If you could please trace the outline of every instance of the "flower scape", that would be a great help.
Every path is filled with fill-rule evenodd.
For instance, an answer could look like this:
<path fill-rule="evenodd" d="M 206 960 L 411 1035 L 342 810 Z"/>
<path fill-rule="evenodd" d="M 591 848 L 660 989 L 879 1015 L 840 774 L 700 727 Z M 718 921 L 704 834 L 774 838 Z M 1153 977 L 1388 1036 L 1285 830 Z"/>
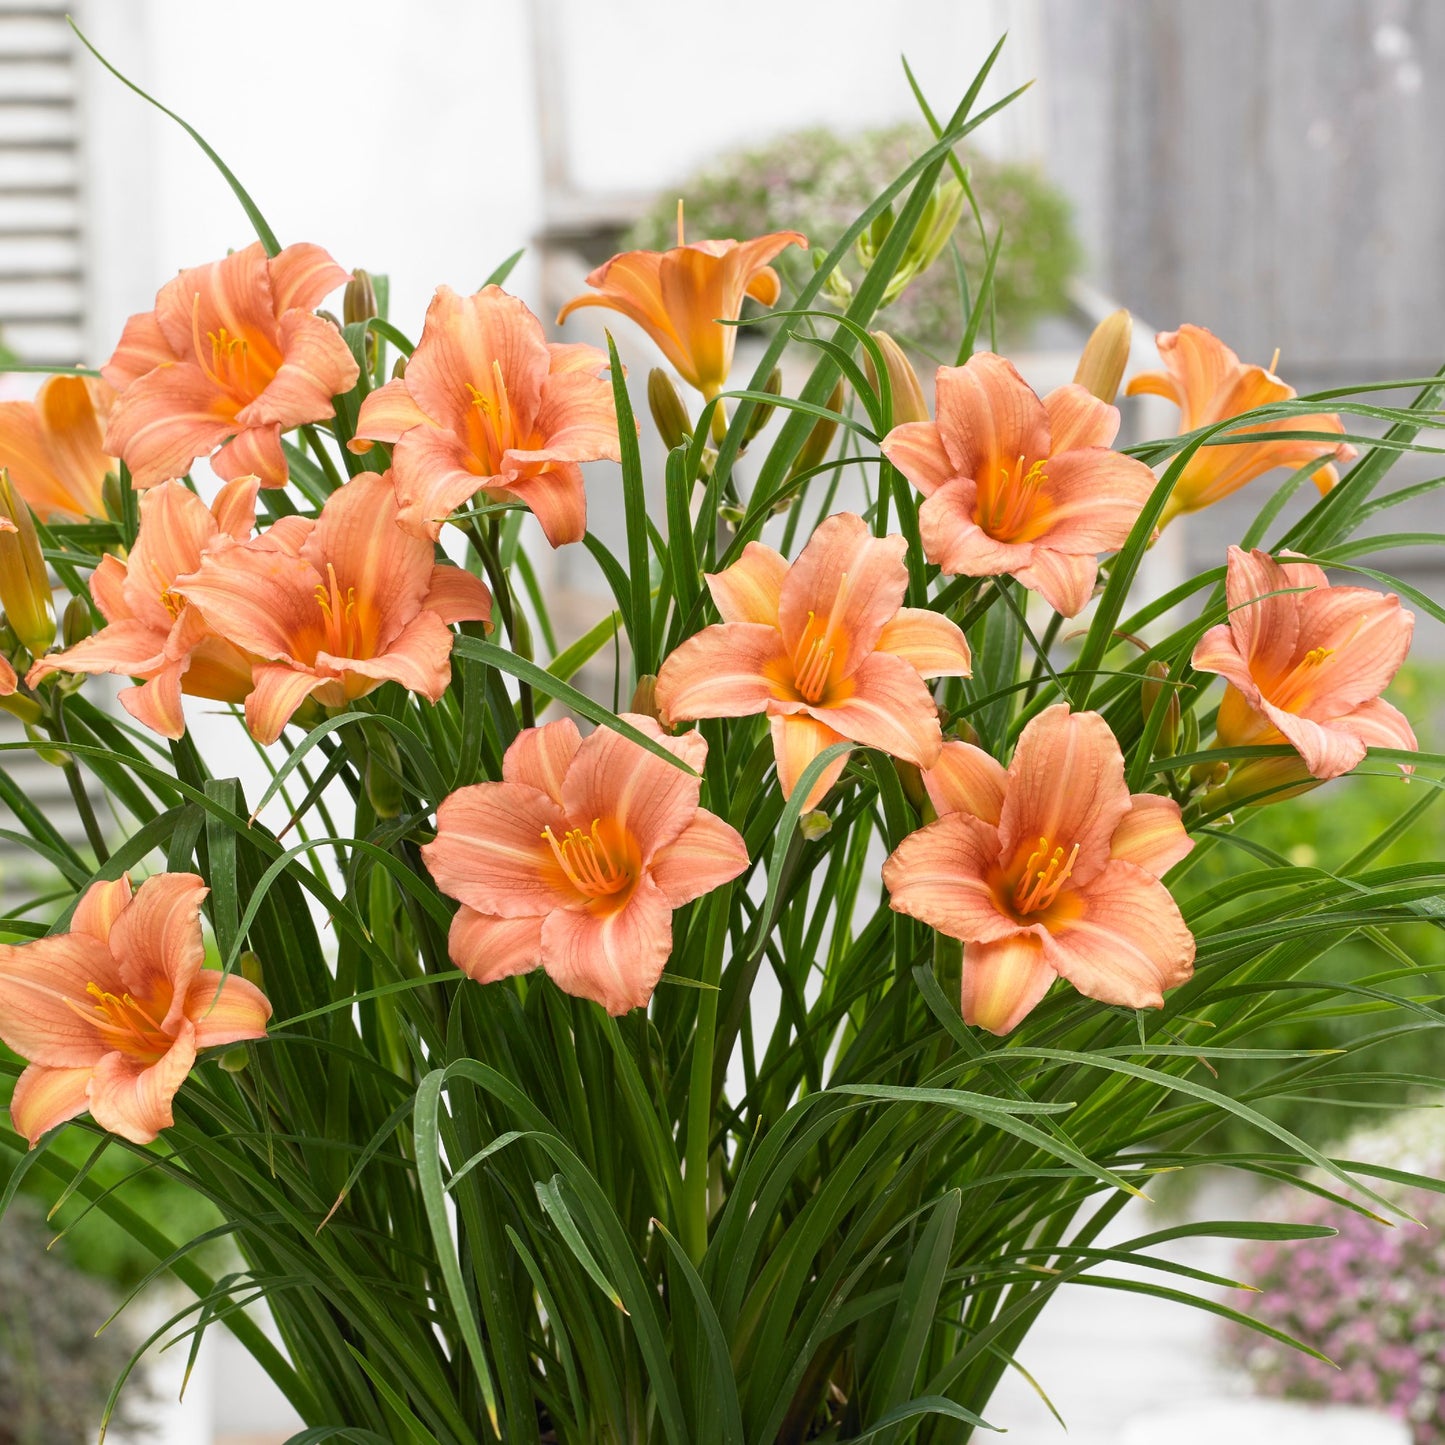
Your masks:
<path fill-rule="evenodd" d="M 0 1041 L 16 1181 L 74 1191 L 139 1237 L 195 1297 L 174 1332 L 223 1319 L 272 1375 L 315 1438 L 604 1442 L 965 1441 L 1051 1291 L 1094 1283 L 1115 1254 L 1153 1269 L 1147 1242 L 1102 1253 L 1090 1241 L 1159 1172 L 1209 1164 L 1208 1125 L 1247 1115 L 1290 1160 L 1317 1156 L 1232 1095 L 1232 1061 L 1271 1059 L 1270 1023 L 1309 1002 L 1313 966 L 1343 934 L 1427 926 L 1438 866 L 1383 867 L 1365 846 L 1347 880 L 1266 858 L 1235 892 L 1198 887 L 1190 870 L 1263 808 L 1359 769 L 1412 788 L 1437 763 L 1384 692 L 1407 656 L 1414 619 L 1395 592 L 1330 576 L 1383 464 L 1349 477 L 1345 423 L 1192 325 L 1157 338 L 1163 368 L 1129 382 L 1179 404 L 1181 435 L 1120 450 L 1128 315 L 1109 317 L 1082 352 L 1077 379 L 1040 397 L 1008 358 L 969 344 L 926 385 L 878 312 L 939 254 L 921 235 L 959 201 L 945 168 L 967 107 L 885 198 L 891 226 L 870 229 L 869 276 L 842 319 L 812 320 L 830 260 L 793 296 L 773 264 L 802 234 L 705 238 L 612 257 L 549 325 L 497 275 L 470 295 L 437 287 L 414 346 L 378 303 L 388 289 L 315 244 L 259 239 L 166 281 L 97 374 L 59 375 L 0 414 L 0 701 L 26 728 L 0 759 L 6 829 L 51 880 L 0 919 Z M 1162 528 L 1271 472 L 1290 489 L 1305 469 L 1319 495 L 1161 600 L 1138 591 L 1140 563 Z M 216 1210 L 231 1261 L 219 1271 L 50 1147 L 64 1128 L 136 1157 Z M 64 774 L 77 827 L 59 830 L 7 772 L 9 751 L 32 753 Z M 552 606 L 566 560 L 588 555 L 612 596 L 569 633 Z M 745 299 L 774 311 L 755 375 L 734 375 Z M 639 420 L 626 373 L 661 356 L 693 401 L 659 368 Z M 1329 1085 L 1333 1056 L 1302 1081 L 1281 1063 L 1279 1090 Z M 1328 1179 L 1389 1207 L 1340 1164 Z M 280 1344 L 246 1310 L 264 1298 Z M 1369 997 L 1392 1006 L 1384 963 Z M 812 370 L 785 385 L 783 354 Z"/>

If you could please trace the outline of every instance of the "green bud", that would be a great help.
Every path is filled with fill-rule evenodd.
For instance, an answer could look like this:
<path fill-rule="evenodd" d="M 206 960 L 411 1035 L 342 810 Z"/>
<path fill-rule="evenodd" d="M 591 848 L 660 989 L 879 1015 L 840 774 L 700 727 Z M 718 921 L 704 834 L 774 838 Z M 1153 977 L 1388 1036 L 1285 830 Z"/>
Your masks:
<path fill-rule="evenodd" d="M 242 952 L 237 962 L 237 968 L 243 978 L 254 986 L 264 991 L 264 977 L 262 964 L 258 956 L 254 951 L 248 950 Z"/>
<path fill-rule="evenodd" d="M 661 721 L 656 699 L 656 689 L 657 679 L 654 674 L 644 674 L 638 681 L 631 701 L 629 711 L 647 716 L 657 721 Z"/>
<path fill-rule="evenodd" d="M 741 446 L 745 450 L 768 423 L 776 408 L 770 404 L 756 403 L 744 430 Z M 782 374 L 780 368 L 775 367 L 771 372 L 763 389 L 773 396 L 780 396 L 782 391 Z"/>
<path fill-rule="evenodd" d="M 670 377 L 662 368 L 653 368 L 648 375 L 647 395 L 650 411 L 664 445 L 671 450 L 691 440 L 694 433 L 694 426 L 687 409 Z"/>
<path fill-rule="evenodd" d="M 359 268 L 353 272 L 352 279 L 347 283 L 343 296 L 343 317 L 346 324 L 351 325 L 366 321 L 378 315 L 378 310 L 374 287 L 369 272 Z"/>
<path fill-rule="evenodd" d="M 30 509 L 11 481 L 7 470 L 0 468 L 0 604 L 19 640 L 34 657 L 44 656 L 57 634 L 51 602 L 51 585 Z"/>
<path fill-rule="evenodd" d="M 796 476 L 820 464 L 825 458 L 837 431 L 838 424 L 835 420 L 819 418 L 815 423 L 812 430 L 802 446 L 789 475 Z M 841 411 L 844 395 L 844 385 L 841 378 L 836 384 L 826 403 L 827 409 L 834 412 Z"/>
<path fill-rule="evenodd" d="M 73 761 L 72 756 L 60 749 L 50 745 L 51 740 L 32 725 L 27 724 L 26 729 L 27 738 L 34 743 L 43 745 L 36 748 L 35 754 L 39 759 L 52 766 L 65 767 Z"/>
<path fill-rule="evenodd" d="M 398 356 L 393 365 L 391 373 L 391 378 L 397 380 L 404 379 L 407 367 L 408 358 L 404 356 Z"/>
<path fill-rule="evenodd" d="M 93 618 L 89 604 L 82 598 L 77 596 L 71 598 L 63 614 L 61 632 L 63 644 L 66 648 L 72 647 L 90 636 L 93 630 Z"/>
<path fill-rule="evenodd" d="M 905 423 L 929 421 L 929 415 L 921 384 L 915 371 L 901 347 L 888 333 L 880 330 L 870 334 L 879 347 L 888 379 L 892 406 L 892 425 L 897 426 Z M 879 379 L 871 352 L 864 351 L 864 364 L 868 380 L 876 392 L 880 392 Z"/>
<path fill-rule="evenodd" d="M 38 723 L 43 715 L 42 707 L 31 697 L 19 691 L 6 695 L 0 695 L 0 708 L 10 713 L 22 722 L 30 730 Z"/>
<path fill-rule="evenodd" d="M 1132 330 L 1131 314 L 1121 307 L 1101 321 L 1093 330 L 1082 352 L 1074 380 L 1099 399 L 1110 405 L 1114 403 L 1130 353 Z"/>
<path fill-rule="evenodd" d="M 233 1075 L 243 1073 L 248 1066 L 249 1060 L 249 1051 L 245 1044 L 241 1044 L 226 1050 L 220 1057 L 218 1062 L 221 1069 Z"/>
<path fill-rule="evenodd" d="M 395 818 L 401 814 L 404 802 L 401 761 L 395 741 L 389 733 L 379 729 L 368 737 L 364 777 L 367 797 L 379 818 Z"/>
<path fill-rule="evenodd" d="M 1177 748 L 1180 726 L 1180 705 L 1176 688 L 1167 687 L 1168 697 L 1165 706 L 1165 715 L 1156 739 L 1155 756 L 1174 754 Z M 1170 674 L 1167 665 L 1160 660 L 1148 663 L 1145 670 L 1146 680 L 1141 683 L 1140 691 L 1142 715 L 1146 723 L 1152 715 L 1160 695 L 1165 689 Z"/>
<path fill-rule="evenodd" d="M 730 528 L 735 530 L 737 526 L 744 518 L 746 514 L 745 508 L 735 503 L 721 503 L 718 508 L 718 519 Z"/>
<path fill-rule="evenodd" d="M 102 496 L 104 512 L 107 519 L 117 522 L 122 521 L 124 513 L 123 493 L 119 476 L 113 472 L 107 472 L 102 485 Z"/>
<path fill-rule="evenodd" d="M 805 841 L 815 841 L 824 837 L 831 831 L 832 824 L 829 816 L 820 810 L 815 809 L 801 816 L 799 820 L 799 827 Z"/>

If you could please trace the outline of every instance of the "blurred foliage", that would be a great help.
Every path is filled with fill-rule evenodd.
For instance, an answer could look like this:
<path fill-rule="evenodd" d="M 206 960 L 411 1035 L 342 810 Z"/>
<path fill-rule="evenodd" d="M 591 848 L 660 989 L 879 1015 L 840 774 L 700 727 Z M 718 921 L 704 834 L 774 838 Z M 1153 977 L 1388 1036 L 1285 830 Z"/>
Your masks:
<path fill-rule="evenodd" d="M 638 221 L 623 242 L 627 248 L 666 249 L 676 243 L 676 198 L 685 200 L 686 234 L 690 239 L 747 237 L 778 230 L 797 229 L 809 238 L 811 253 L 788 250 L 776 262 L 788 283 L 783 298 L 806 282 L 815 258 L 824 255 L 879 192 L 933 142 L 924 128 L 904 124 L 844 136 L 819 127 L 786 134 L 762 146 L 727 153 L 668 192 Z M 1079 267 L 1081 252 L 1066 199 L 1035 167 L 997 161 L 960 147 L 991 246 L 1001 225 L 1004 234 L 993 282 L 1000 346 L 1019 346 L 1039 318 L 1067 309 L 1069 282 Z M 947 252 L 878 316 L 878 324 L 920 353 L 952 365 L 965 323 L 956 267 Z M 966 206 L 955 236 L 957 258 L 975 286 L 986 268 L 986 247 L 973 214 Z M 852 259 L 838 269 L 856 284 L 861 270 Z M 983 324 L 980 346 L 989 343 L 989 326 Z"/>
<path fill-rule="evenodd" d="M 135 1347 L 122 1319 L 96 1335 L 116 1304 L 109 1290 L 46 1252 L 50 1236 L 38 1211 L 27 1203 L 7 1213 L 5 1245 L 0 1252 L 0 1445 L 81 1445 L 94 1440 L 108 1394 Z M 122 1396 L 122 1408 L 112 1420 L 117 1426 L 133 1425 L 127 1414 L 149 1398 L 142 1372 L 133 1373 Z"/>

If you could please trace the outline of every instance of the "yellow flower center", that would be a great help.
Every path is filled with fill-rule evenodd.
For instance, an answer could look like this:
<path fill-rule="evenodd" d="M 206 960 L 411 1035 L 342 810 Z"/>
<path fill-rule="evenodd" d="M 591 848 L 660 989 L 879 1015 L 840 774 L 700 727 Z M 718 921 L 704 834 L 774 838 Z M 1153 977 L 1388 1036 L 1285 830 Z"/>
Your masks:
<path fill-rule="evenodd" d="M 579 892 L 589 897 L 605 897 L 618 893 L 632 881 L 632 873 L 624 860 L 614 858 L 601 834 L 600 819 L 593 819 L 590 831 L 578 827 L 568 828 L 560 841 L 550 826 L 544 828 L 541 835 L 548 843 L 555 859 L 569 881 Z"/>
<path fill-rule="evenodd" d="M 1000 464 L 990 486 L 987 478 L 979 480 L 977 501 L 977 523 L 992 538 L 1005 542 L 1029 540 L 1024 534 L 1037 519 L 1042 493 L 1049 483 L 1043 459 L 1026 465 L 1026 456 L 1021 455 L 1011 464 Z"/>
<path fill-rule="evenodd" d="M 159 598 L 161 604 L 173 621 L 178 619 L 187 604 L 187 600 L 173 590 L 170 586 L 166 586 L 160 591 Z"/>
<path fill-rule="evenodd" d="M 254 367 L 250 342 L 245 336 L 232 333 L 224 325 L 213 331 L 207 331 L 203 339 L 200 329 L 200 312 L 201 296 L 198 291 L 193 298 L 192 327 L 192 342 L 196 361 L 208 379 L 220 390 L 228 394 L 238 407 L 255 398 L 270 379 L 270 367 Z"/>
<path fill-rule="evenodd" d="M 477 433 L 474 439 L 478 460 L 489 475 L 499 472 L 504 453 L 525 440 L 519 435 L 517 417 L 511 403 L 500 361 L 494 359 L 492 363 L 492 385 L 490 391 L 484 391 L 468 381 L 465 385 L 475 414 Z"/>
<path fill-rule="evenodd" d="M 326 568 L 328 581 L 316 586 L 314 596 L 324 618 L 324 650 L 335 656 L 354 658 L 360 655 L 362 632 L 359 620 L 356 591 L 355 587 L 347 587 L 343 593 L 336 575 L 334 564 L 328 562 Z"/>
<path fill-rule="evenodd" d="M 141 1061 L 154 1062 L 165 1055 L 173 1042 L 153 1013 L 128 992 L 118 995 L 108 992 L 93 982 L 87 985 L 86 996 L 94 1002 L 86 1005 L 66 997 L 65 1003 L 84 1021 L 98 1030 L 109 1045 L 131 1058 Z"/>
<path fill-rule="evenodd" d="M 834 646 L 832 619 L 842 607 L 849 589 L 848 573 L 842 573 L 829 615 L 821 622 L 814 610 L 809 610 L 807 623 L 793 653 L 794 684 L 801 698 L 811 704 L 820 704 L 828 690 L 838 649 Z"/>
<path fill-rule="evenodd" d="M 1043 911 L 1052 905 L 1071 874 L 1081 846 L 1076 843 L 1067 852 L 1063 846 L 1051 847 L 1049 839 L 1040 836 L 1037 846 L 1029 856 L 1014 891 L 1013 900 L 1016 911 L 1022 915 Z"/>

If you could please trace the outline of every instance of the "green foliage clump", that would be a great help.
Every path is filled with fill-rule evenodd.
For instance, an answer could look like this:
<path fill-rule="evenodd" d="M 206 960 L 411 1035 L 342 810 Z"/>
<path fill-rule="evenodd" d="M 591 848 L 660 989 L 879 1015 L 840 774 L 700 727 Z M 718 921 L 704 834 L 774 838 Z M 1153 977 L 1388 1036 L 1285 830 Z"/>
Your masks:
<path fill-rule="evenodd" d="M 664 249 L 676 243 L 676 197 L 684 198 L 688 238 L 740 238 L 791 228 L 808 236 L 813 257 L 825 254 L 880 191 L 933 142 L 928 131 L 910 123 L 843 136 L 819 127 L 786 134 L 766 144 L 726 154 L 670 191 L 638 221 L 623 243 L 630 248 Z M 1016 345 L 1038 319 L 1066 309 L 1068 284 L 1078 268 L 1081 254 L 1067 200 L 1034 166 L 996 161 L 964 148 L 961 153 L 991 246 L 1000 227 L 1004 234 L 992 284 L 1000 336 Z M 879 315 L 877 323 L 921 353 L 952 363 L 965 323 L 957 269 L 946 254 Z M 967 207 L 955 233 L 956 257 L 974 288 L 986 269 L 986 247 L 975 217 Z M 776 262 L 793 291 L 812 273 L 810 255 L 789 249 Z M 839 268 L 856 283 L 860 271 L 854 263 Z"/>

